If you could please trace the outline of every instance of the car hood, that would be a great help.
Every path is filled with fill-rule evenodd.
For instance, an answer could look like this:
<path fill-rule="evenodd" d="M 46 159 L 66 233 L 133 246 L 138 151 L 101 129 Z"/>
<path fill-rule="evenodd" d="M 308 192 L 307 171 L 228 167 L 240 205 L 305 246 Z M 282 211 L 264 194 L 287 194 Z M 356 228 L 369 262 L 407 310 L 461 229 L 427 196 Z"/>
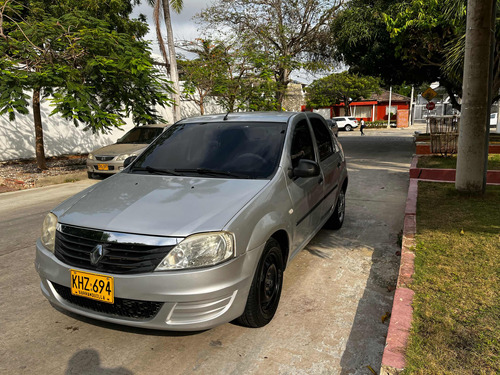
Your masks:
<path fill-rule="evenodd" d="M 149 145 L 147 144 L 113 144 L 94 150 L 91 154 L 98 156 L 104 155 L 113 156 L 124 154 L 128 154 L 141 151 Z"/>
<path fill-rule="evenodd" d="M 63 203 L 53 211 L 58 217 L 60 223 L 84 227 L 112 231 L 163 236 L 184 237 L 194 233 L 222 230 L 228 221 L 270 181 L 265 180 L 223 179 L 148 175 L 120 173 L 99 183 L 90 191 L 85 191 Z"/>

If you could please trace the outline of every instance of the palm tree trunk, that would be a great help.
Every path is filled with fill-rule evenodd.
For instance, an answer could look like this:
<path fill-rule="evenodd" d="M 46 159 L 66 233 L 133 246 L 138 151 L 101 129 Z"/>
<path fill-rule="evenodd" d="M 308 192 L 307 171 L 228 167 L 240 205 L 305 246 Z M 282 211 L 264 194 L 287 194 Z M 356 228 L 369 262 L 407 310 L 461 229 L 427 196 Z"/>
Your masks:
<path fill-rule="evenodd" d="M 40 91 L 36 89 L 33 92 L 32 102 L 35 131 L 35 145 L 36 157 L 37 165 L 40 170 L 48 170 L 46 163 L 44 149 L 43 134 L 43 130 L 41 118 L 40 105 Z"/>
<path fill-rule="evenodd" d="M 496 0 L 469 0 L 467 7 L 467 24 L 463 81 L 463 90 L 461 120 L 459 131 L 458 150 L 455 186 L 457 190 L 470 193 L 484 193 L 486 186 L 486 178 L 488 154 L 490 106 L 493 77 L 492 58 L 494 40 Z"/>
<path fill-rule="evenodd" d="M 177 66 L 175 48 L 170 12 L 170 5 L 169 0 L 162 0 L 163 7 L 164 21 L 166 26 L 167 32 L 167 42 L 170 61 L 170 79 L 172 80 L 173 84 L 174 93 L 172 94 L 172 98 L 174 102 L 174 106 L 173 119 L 175 123 L 181 119 L 180 108 L 180 87 Z"/>

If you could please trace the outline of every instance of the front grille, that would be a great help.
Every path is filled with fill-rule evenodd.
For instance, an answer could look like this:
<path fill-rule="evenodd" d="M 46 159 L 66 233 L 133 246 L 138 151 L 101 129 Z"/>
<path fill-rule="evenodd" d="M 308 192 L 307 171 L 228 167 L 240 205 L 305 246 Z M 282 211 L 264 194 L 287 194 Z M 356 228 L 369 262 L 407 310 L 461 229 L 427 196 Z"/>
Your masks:
<path fill-rule="evenodd" d="M 96 160 L 101 161 L 109 161 L 113 160 L 115 156 L 95 156 Z"/>
<path fill-rule="evenodd" d="M 62 298 L 72 304 L 95 312 L 136 319 L 151 319 L 157 314 L 163 305 L 163 302 L 144 301 L 118 298 L 115 297 L 114 304 L 110 304 L 78 296 L 72 295 L 70 288 L 54 283 L 52 283 L 53 287 Z"/>
<path fill-rule="evenodd" d="M 115 274 L 131 274 L 152 272 L 174 246 L 164 246 L 110 242 L 106 242 L 106 235 L 99 231 L 85 230 L 74 227 L 65 226 L 63 232 L 56 230 L 55 251 L 55 256 L 63 262 L 69 265 L 91 270 Z M 102 245 L 104 254 L 95 266 L 92 264 L 90 254 L 98 244 Z"/>

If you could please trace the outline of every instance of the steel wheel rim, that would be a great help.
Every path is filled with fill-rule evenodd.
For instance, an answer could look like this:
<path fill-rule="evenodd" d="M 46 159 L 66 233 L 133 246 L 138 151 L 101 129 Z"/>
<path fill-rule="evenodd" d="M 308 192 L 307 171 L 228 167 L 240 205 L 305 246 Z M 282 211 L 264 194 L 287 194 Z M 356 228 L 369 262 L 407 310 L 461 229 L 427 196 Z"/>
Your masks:
<path fill-rule="evenodd" d="M 345 195 L 344 191 L 341 191 L 339 195 L 337 207 L 338 218 L 340 222 L 342 222 L 344 217 L 345 209 Z"/>
<path fill-rule="evenodd" d="M 277 261 L 275 255 L 271 253 L 269 253 L 264 261 L 260 279 L 259 292 L 260 305 L 262 312 L 266 315 L 273 314 L 276 309 L 280 294 L 281 282 L 281 272 L 277 266 Z"/>

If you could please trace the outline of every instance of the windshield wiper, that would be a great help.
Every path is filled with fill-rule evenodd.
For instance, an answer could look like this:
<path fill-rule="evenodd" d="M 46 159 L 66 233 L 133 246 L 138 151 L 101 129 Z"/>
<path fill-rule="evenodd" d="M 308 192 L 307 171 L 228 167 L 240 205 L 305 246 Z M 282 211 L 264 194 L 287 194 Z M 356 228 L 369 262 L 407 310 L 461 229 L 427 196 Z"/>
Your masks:
<path fill-rule="evenodd" d="M 174 169 L 174 172 L 187 173 L 195 173 L 203 175 L 215 175 L 232 177 L 237 178 L 250 178 L 250 176 L 243 174 L 230 172 L 211 169 L 203 168 L 194 168 L 192 169 Z"/>
<path fill-rule="evenodd" d="M 148 166 L 144 168 L 142 167 L 137 167 L 132 169 L 131 172 L 138 171 L 146 171 L 152 174 L 159 174 L 177 176 L 183 176 L 183 174 L 173 170 L 167 169 L 161 169 Z"/>

